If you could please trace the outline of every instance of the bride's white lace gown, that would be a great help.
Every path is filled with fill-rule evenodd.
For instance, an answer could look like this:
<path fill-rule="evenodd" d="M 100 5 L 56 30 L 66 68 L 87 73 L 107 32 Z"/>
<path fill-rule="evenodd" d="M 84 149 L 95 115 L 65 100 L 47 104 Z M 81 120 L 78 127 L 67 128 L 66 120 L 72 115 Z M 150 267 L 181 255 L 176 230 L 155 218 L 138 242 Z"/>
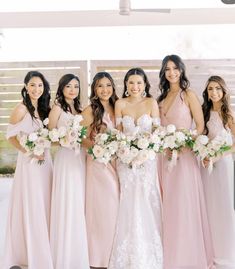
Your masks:
<path fill-rule="evenodd" d="M 162 242 L 162 231 L 161 202 L 158 179 L 157 172 L 156 160 L 148 161 L 140 168 L 134 169 L 130 169 L 127 165 L 120 162 L 117 163 L 117 171 L 119 176 L 121 192 L 120 197 L 120 204 L 116 231 L 111 258 L 110 259 L 109 269 L 162 269 L 163 265 Z M 138 127 L 140 132 L 147 131 L 151 131 L 153 121 L 158 120 L 152 118 L 148 115 L 144 113 L 135 123 L 133 118 L 129 116 L 125 116 L 117 119 L 117 122 L 122 122 L 124 133 L 133 133 Z"/>

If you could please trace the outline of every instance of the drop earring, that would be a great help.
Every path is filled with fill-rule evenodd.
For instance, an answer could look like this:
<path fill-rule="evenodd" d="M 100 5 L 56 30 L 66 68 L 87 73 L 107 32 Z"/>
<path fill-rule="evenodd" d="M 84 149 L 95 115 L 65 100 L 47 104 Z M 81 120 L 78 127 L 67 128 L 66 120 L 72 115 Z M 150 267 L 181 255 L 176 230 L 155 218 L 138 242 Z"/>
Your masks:
<path fill-rule="evenodd" d="M 128 90 L 125 91 L 125 96 L 128 97 L 129 95 Z"/>
<path fill-rule="evenodd" d="M 142 97 L 146 97 L 146 94 L 147 96 L 145 89 L 142 93 Z"/>

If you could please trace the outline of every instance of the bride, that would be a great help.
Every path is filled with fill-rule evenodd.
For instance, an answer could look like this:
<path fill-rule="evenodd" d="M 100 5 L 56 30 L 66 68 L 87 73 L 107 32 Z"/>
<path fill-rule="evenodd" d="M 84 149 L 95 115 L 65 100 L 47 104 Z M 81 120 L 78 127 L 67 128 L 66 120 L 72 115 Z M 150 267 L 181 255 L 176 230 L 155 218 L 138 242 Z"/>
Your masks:
<path fill-rule="evenodd" d="M 120 204 L 117 224 L 117 228 L 110 260 L 109 269 L 162 269 L 163 258 L 162 257 L 161 204 L 159 186 L 157 173 L 156 160 L 148 160 L 141 168 L 131 169 L 125 164 L 118 162 L 117 167 L 120 183 L 121 192 L 120 197 Z M 117 101 L 115 107 L 116 124 L 118 129 L 127 134 L 134 133 L 138 127 L 140 132 L 151 131 L 153 125 L 159 124 L 159 112 L 157 102 L 151 96 L 149 92 L 150 86 L 149 82 L 145 73 L 141 68 L 133 68 L 128 71 L 124 79 L 124 89 L 123 98 Z"/>

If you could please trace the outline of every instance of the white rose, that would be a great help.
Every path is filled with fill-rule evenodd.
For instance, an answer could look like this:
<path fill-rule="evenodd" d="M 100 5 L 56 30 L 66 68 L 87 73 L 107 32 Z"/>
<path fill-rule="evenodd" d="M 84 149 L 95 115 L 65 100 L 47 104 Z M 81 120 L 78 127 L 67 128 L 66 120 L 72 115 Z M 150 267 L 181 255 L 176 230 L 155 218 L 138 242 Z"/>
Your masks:
<path fill-rule="evenodd" d="M 102 133 L 100 137 L 100 140 L 105 141 L 108 139 L 108 135 L 106 133 Z"/>
<path fill-rule="evenodd" d="M 137 143 L 137 146 L 141 149 L 147 149 L 149 145 L 149 143 L 147 139 L 145 138 L 140 138 Z"/>
<path fill-rule="evenodd" d="M 104 153 L 105 152 L 103 148 L 98 145 L 94 145 L 93 149 L 93 153 L 96 158 L 99 158 L 103 157 Z"/>
<path fill-rule="evenodd" d="M 177 130 L 176 129 L 175 125 L 171 124 L 170 124 L 166 127 L 167 133 L 173 133 Z"/>
<path fill-rule="evenodd" d="M 65 136 L 66 136 L 67 131 L 66 127 L 62 126 L 60 128 L 59 126 L 57 133 L 58 131 L 58 137 L 61 138 Z"/>
<path fill-rule="evenodd" d="M 185 141 L 186 139 L 186 137 L 184 133 L 180 131 L 177 131 L 175 134 L 175 136 L 178 142 L 180 143 Z"/>
<path fill-rule="evenodd" d="M 49 119 L 47 118 L 43 120 L 43 125 L 47 126 L 49 123 Z"/>
<path fill-rule="evenodd" d="M 177 147 L 177 146 L 175 142 L 175 137 L 173 136 L 166 136 L 164 139 L 163 147 L 164 149 L 168 148 L 173 149 Z"/>
<path fill-rule="evenodd" d="M 59 135 L 58 130 L 54 128 L 54 130 L 53 128 L 50 132 L 49 130 L 49 137 L 52 142 L 58 142 L 59 140 Z"/>
<path fill-rule="evenodd" d="M 34 133 L 29 134 L 28 139 L 29 141 L 34 142 L 38 139 L 38 137 L 37 133 L 33 132 Z"/>
<path fill-rule="evenodd" d="M 33 151 L 34 155 L 40 156 L 41 155 L 44 153 L 44 147 L 39 145 L 37 145 L 34 149 Z"/>
<path fill-rule="evenodd" d="M 40 132 L 41 136 L 46 137 L 48 136 L 49 132 L 49 130 L 45 128 L 41 129 Z"/>
<path fill-rule="evenodd" d="M 207 144 L 209 140 L 207 136 L 205 135 L 199 135 L 196 140 L 196 144 L 197 142 L 203 145 L 206 145 Z"/>

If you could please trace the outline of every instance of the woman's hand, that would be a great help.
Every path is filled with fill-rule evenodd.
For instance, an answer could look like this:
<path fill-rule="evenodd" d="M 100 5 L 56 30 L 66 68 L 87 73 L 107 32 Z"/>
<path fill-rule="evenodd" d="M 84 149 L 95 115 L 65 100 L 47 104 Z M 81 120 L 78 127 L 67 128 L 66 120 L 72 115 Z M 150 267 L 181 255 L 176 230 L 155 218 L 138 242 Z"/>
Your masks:
<path fill-rule="evenodd" d="M 40 156 L 33 154 L 32 157 L 32 159 L 35 159 L 40 161 L 44 161 L 45 159 L 45 154 L 39 155 Z"/>

